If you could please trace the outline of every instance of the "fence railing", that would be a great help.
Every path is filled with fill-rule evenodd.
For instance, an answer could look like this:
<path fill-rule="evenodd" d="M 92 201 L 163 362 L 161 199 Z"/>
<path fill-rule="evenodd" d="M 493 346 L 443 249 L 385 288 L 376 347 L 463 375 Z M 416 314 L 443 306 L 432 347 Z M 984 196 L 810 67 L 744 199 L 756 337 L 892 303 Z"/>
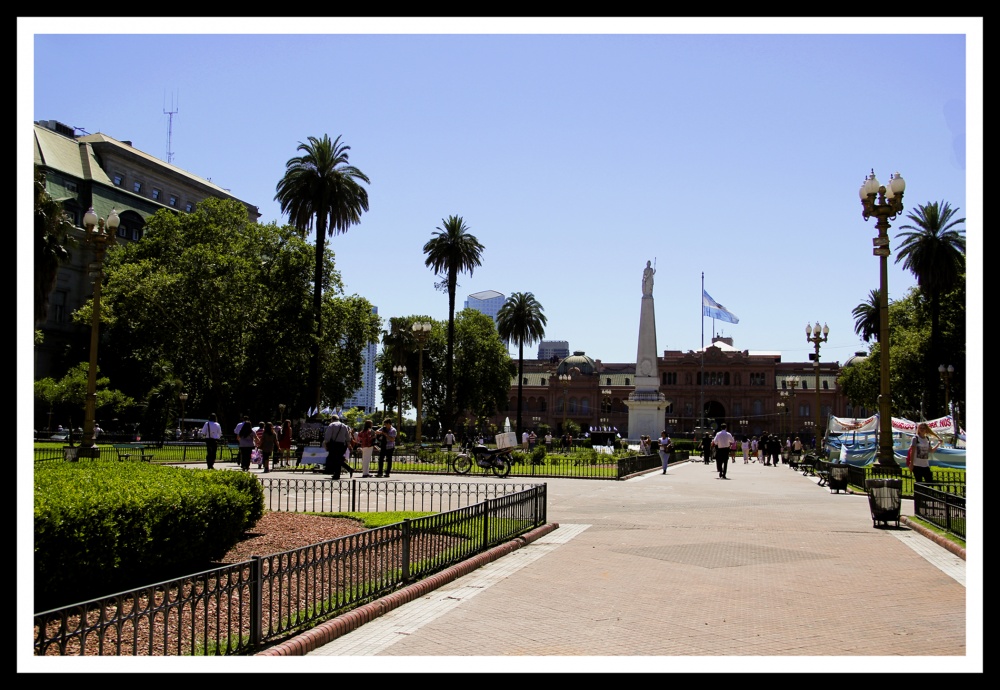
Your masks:
<path fill-rule="evenodd" d="M 90 656 L 247 655 L 307 629 L 546 523 L 547 485 L 540 484 L 426 517 L 409 520 L 285 552 L 264 556 L 34 615 L 34 654 L 50 656 L 83 655 Z M 412 484 L 407 499 L 402 491 L 397 505 L 434 504 L 435 499 L 419 500 L 413 497 L 425 489 Z M 372 491 L 373 505 L 389 506 L 390 493 Z M 470 491 L 460 494 L 457 502 L 480 494 Z M 430 495 L 443 489 L 439 485 L 425 487 Z M 364 491 L 346 494 L 361 500 Z M 268 479 L 272 483 L 295 481 Z"/>
<path fill-rule="evenodd" d="M 924 483 L 918 482 L 913 487 L 914 515 L 964 539 L 966 535 L 966 509 L 965 488 L 964 484 Z"/>
<path fill-rule="evenodd" d="M 848 478 L 849 484 L 864 489 L 866 478 L 897 478 L 902 480 L 902 497 L 909 498 L 914 498 L 914 480 L 912 472 L 906 467 L 897 467 L 872 464 L 873 465 L 859 466 L 849 465 Z M 935 483 L 964 485 L 964 473 L 958 471 L 933 469 Z"/>

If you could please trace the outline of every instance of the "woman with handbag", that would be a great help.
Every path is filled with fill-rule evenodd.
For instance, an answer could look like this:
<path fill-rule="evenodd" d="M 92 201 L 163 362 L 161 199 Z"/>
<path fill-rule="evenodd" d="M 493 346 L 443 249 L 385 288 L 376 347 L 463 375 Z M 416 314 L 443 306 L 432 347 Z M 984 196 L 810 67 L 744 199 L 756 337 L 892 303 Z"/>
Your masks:
<path fill-rule="evenodd" d="M 917 425 L 916 433 L 912 439 L 907 457 L 907 466 L 912 471 L 915 482 L 932 482 L 933 480 L 930 468 L 930 456 L 941 446 L 943 439 L 934 432 L 925 421 Z M 937 443 L 932 446 L 929 435 L 937 439 Z"/>

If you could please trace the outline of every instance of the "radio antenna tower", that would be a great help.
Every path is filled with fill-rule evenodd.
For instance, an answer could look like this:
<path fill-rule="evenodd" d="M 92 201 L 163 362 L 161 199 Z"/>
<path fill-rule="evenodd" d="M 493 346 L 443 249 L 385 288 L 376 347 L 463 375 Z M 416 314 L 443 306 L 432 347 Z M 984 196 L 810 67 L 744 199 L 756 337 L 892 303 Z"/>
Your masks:
<path fill-rule="evenodd" d="M 172 110 L 167 111 L 164 104 L 164 108 L 163 113 L 168 115 L 168 128 L 167 149 L 166 154 L 168 163 L 172 163 L 173 157 L 173 153 L 171 149 L 172 145 L 172 123 L 173 115 L 179 112 L 179 103 L 178 105 L 178 109 L 172 109 L 175 107 L 173 94 L 172 93 L 171 102 L 171 106 Z"/>

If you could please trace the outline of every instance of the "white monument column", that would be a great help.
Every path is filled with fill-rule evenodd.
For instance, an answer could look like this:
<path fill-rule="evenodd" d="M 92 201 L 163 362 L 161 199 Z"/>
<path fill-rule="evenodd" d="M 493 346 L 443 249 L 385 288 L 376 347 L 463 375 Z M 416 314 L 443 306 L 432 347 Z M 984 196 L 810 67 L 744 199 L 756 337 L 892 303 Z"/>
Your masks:
<path fill-rule="evenodd" d="M 658 438 L 664 427 L 666 408 L 669 403 L 659 389 L 659 380 L 657 363 L 658 353 L 656 339 L 655 316 L 653 296 L 653 286 L 655 270 L 648 260 L 642 277 L 642 290 L 635 378 L 635 388 L 625 403 L 629 409 L 628 440 L 637 443 L 641 435 L 647 435 L 652 439 Z"/>

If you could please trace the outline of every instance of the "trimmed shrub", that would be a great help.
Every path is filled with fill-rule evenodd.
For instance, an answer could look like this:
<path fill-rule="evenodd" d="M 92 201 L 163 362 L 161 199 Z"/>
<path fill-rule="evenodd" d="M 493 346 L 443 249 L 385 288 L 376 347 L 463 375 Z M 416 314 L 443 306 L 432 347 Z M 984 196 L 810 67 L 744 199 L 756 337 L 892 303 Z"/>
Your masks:
<path fill-rule="evenodd" d="M 222 557 L 264 514 L 263 488 L 254 474 L 228 471 L 185 470 L 164 466 L 103 460 L 84 460 L 73 463 L 42 463 L 34 467 L 34 565 L 35 611 L 40 611 L 176 577 L 210 567 L 212 560 Z"/>

